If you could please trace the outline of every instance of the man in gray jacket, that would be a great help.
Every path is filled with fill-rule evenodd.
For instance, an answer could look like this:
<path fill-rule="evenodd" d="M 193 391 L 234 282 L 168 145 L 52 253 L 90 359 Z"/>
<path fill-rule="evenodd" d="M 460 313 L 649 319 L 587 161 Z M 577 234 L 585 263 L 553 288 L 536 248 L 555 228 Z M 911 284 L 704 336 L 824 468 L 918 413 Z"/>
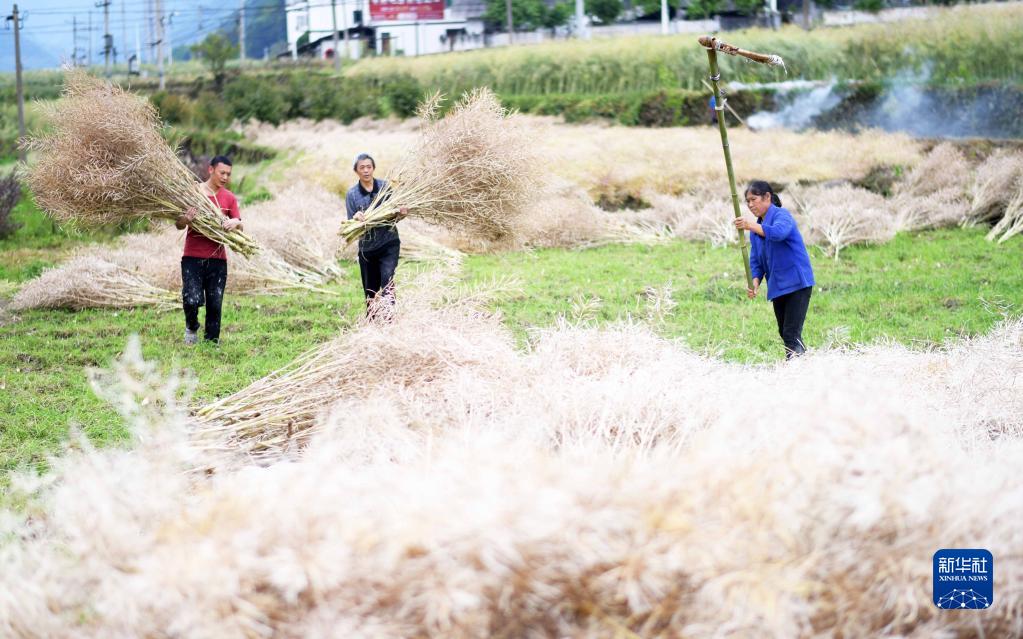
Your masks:
<path fill-rule="evenodd" d="M 378 296 L 393 303 L 393 280 L 400 253 L 400 240 L 396 226 L 393 225 L 370 229 L 359 239 L 358 258 L 368 311 L 372 310 L 372 303 Z M 362 220 L 365 213 L 376 200 L 387 183 L 373 177 L 376 166 L 373 158 L 367 154 L 363 153 L 357 156 L 353 168 L 360 180 L 348 190 L 346 197 L 346 210 L 348 219 Z M 406 211 L 401 210 L 402 217 Z"/>

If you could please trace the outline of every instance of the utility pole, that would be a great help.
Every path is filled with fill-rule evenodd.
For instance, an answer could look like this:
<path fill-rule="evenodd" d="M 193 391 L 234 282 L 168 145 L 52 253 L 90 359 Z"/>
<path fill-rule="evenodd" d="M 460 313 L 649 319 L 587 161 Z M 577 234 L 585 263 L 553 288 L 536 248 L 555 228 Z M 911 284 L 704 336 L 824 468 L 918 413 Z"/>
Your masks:
<path fill-rule="evenodd" d="M 87 53 L 87 66 L 90 67 L 92 66 L 92 54 L 94 46 L 93 36 L 92 19 L 92 11 L 89 11 L 88 29 L 89 35 L 89 47 Z"/>
<path fill-rule="evenodd" d="M 662 35 L 669 35 L 669 14 L 667 0 L 661 0 L 661 31 Z"/>
<path fill-rule="evenodd" d="M 19 19 L 18 5 L 14 3 L 12 14 L 5 19 L 13 22 L 15 51 L 16 90 L 17 108 L 19 131 L 19 138 L 23 139 L 26 135 L 24 117 L 24 99 L 22 79 L 22 69 L 20 49 L 20 32 L 23 19 Z M 26 163 L 26 152 L 23 148 L 19 148 L 19 159 L 22 163 Z"/>
<path fill-rule="evenodd" d="M 803 26 L 805 30 L 810 30 L 811 27 L 809 13 L 810 15 L 810 0 L 803 0 L 802 7 Z"/>
<path fill-rule="evenodd" d="M 110 78 L 111 73 L 110 64 L 110 58 L 112 46 L 112 39 L 109 28 L 109 8 L 112 0 L 103 0 L 95 4 L 97 8 L 101 7 L 103 9 L 104 21 L 103 51 L 104 53 L 104 71 L 105 77 Z"/>
<path fill-rule="evenodd" d="M 129 57 L 130 47 L 127 37 L 127 26 L 125 8 L 126 0 L 121 0 L 121 7 L 122 31 L 122 51 L 124 60 L 127 62 Z"/>
<path fill-rule="evenodd" d="M 147 0 L 148 32 L 148 44 L 149 52 L 148 56 L 151 63 L 156 63 L 156 52 L 158 36 L 158 29 L 156 23 L 156 4 L 157 0 Z"/>
<path fill-rule="evenodd" d="M 72 54 L 72 66 L 77 68 L 78 64 L 78 58 L 77 35 L 77 17 L 75 14 L 73 17 L 73 31 Z"/>
<path fill-rule="evenodd" d="M 588 34 L 585 27 L 584 4 L 583 0 L 575 0 L 575 14 L 576 30 L 577 32 L 576 37 L 582 39 L 588 39 Z"/>
<path fill-rule="evenodd" d="M 167 43 L 167 47 L 166 51 L 168 68 L 173 67 L 173 18 L 177 12 L 172 10 L 168 15 L 166 29 L 163 33 L 166 35 Z"/>
<path fill-rule="evenodd" d="M 506 8 L 506 18 L 508 30 L 509 41 L 509 45 L 514 44 L 514 29 L 512 7 L 512 0 L 505 0 Z"/>
<path fill-rule="evenodd" d="M 336 5 L 336 0 L 331 0 L 332 25 L 333 33 L 333 50 L 334 66 L 335 72 L 340 72 L 341 66 L 338 33 Z"/>
<path fill-rule="evenodd" d="M 159 82 L 159 90 L 165 90 L 164 56 L 163 47 L 164 34 L 163 33 L 163 21 L 162 4 L 161 0 L 155 0 L 156 19 L 153 21 L 156 28 L 156 45 L 157 49 L 156 58 Z"/>
<path fill-rule="evenodd" d="M 348 32 L 348 13 L 345 5 L 347 0 L 341 0 L 342 14 L 342 27 L 344 31 L 344 38 L 346 62 L 351 60 L 350 38 Z"/>
<path fill-rule="evenodd" d="M 239 38 L 240 60 L 243 64 L 246 59 L 245 42 L 246 44 L 245 23 L 245 11 L 244 0 L 240 0 L 239 19 Z"/>
<path fill-rule="evenodd" d="M 203 7 L 200 3 L 197 8 L 198 8 L 198 16 L 197 33 L 201 33 L 203 28 Z M 201 59 L 201 54 L 197 49 L 192 54 L 196 60 Z"/>

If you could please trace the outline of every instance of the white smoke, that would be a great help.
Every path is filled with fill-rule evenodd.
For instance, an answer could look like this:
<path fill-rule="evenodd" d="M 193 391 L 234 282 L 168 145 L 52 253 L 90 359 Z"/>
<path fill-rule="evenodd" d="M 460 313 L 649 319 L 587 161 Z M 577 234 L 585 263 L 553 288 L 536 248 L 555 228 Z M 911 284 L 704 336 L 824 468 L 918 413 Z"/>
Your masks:
<path fill-rule="evenodd" d="M 796 130 L 801 130 L 811 126 L 814 118 L 838 105 L 842 98 L 833 90 L 837 82 L 833 79 L 825 84 L 803 81 L 794 81 L 779 83 L 772 85 L 782 99 L 795 91 L 801 91 L 789 104 L 779 111 L 775 112 L 760 111 L 747 118 L 747 125 L 754 130 L 777 128 L 781 127 Z M 814 87 L 807 91 L 803 91 L 808 86 Z"/>

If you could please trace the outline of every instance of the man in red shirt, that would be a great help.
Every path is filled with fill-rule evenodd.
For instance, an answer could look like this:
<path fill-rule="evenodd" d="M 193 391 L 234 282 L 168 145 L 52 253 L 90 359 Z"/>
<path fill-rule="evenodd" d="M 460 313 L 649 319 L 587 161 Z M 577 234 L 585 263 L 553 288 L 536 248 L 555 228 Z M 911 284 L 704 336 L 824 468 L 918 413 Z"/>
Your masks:
<path fill-rule="evenodd" d="M 204 339 L 215 343 L 219 341 L 223 295 L 227 278 L 227 254 L 225 246 L 208 238 L 193 230 L 190 225 L 197 212 L 192 208 L 180 215 L 175 224 L 178 229 L 187 228 L 181 267 L 183 288 L 182 295 L 186 327 L 184 338 L 185 344 L 192 345 L 198 343 L 198 308 L 206 304 Z M 232 162 L 225 156 L 216 156 L 210 162 L 207 181 L 202 185 L 203 189 L 224 215 L 222 223 L 224 229 L 229 231 L 242 230 L 239 207 L 235 195 L 227 189 L 231 178 Z"/>

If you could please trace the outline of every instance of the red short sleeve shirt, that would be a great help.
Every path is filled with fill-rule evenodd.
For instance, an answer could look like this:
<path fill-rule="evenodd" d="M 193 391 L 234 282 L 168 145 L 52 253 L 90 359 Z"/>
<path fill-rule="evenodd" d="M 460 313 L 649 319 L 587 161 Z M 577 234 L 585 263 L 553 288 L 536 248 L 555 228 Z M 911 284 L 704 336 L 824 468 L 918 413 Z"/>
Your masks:
<path fill-rule="evenodd" d="M 186 231 L 186 235 L 184 247 L 183 256 L 207 259 L 216 259 L 227 260 L 226 250 L 223 244 L 214 241 L 195 231 L 189 226 Z M 220 209 L 224 216 L 240 220 L 240 212 L 236 196 L 227 189 L 221 188 L 214 196 L 209 196 Z"/>

